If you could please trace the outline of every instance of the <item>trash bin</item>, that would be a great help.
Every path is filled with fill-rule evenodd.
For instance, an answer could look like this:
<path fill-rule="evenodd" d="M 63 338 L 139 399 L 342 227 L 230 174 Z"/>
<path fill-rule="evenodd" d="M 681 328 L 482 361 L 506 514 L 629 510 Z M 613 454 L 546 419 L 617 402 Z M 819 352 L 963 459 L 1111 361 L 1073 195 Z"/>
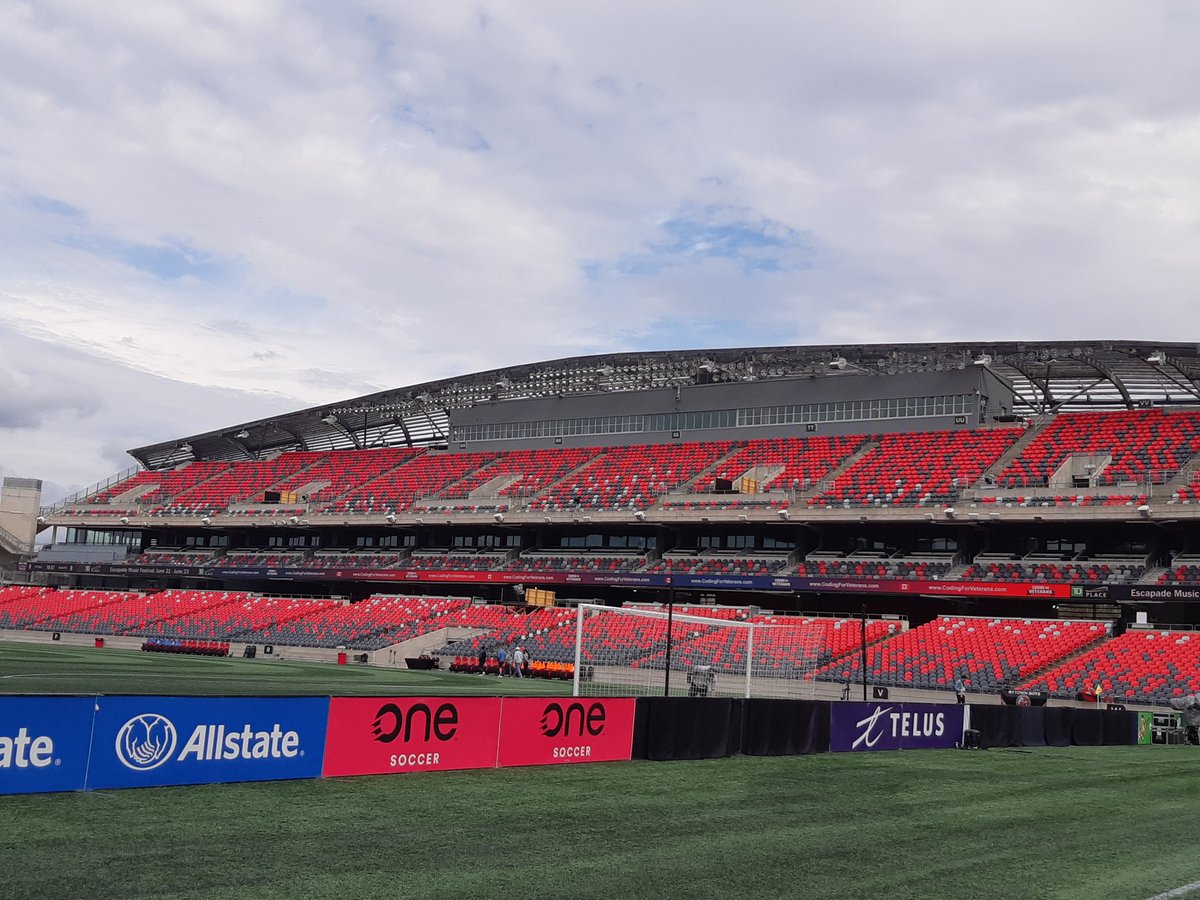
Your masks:
<path fill-rule="evenodd" d="M 337 657 L 337 665 L 347 665 L 347 652 L 338 652 Z"/>
<path fill-rule="evenodd" d="M 95 648 L 103 648 L 105 644 L 104 643 L 104 638 L 98 636 L 95 640 Z"/>

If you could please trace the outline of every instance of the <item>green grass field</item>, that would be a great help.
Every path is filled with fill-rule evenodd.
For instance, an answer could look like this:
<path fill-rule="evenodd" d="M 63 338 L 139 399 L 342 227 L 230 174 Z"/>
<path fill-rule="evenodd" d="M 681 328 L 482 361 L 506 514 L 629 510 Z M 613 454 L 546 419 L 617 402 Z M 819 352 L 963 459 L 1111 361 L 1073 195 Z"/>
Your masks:
<path fill-rule="evenodd" d="M 636 762 L 253 784 L 0 797 L 0 897 L 529 898 L 776 898 L 1145 898 L 1200 879 L 1194 835 L 1200 831 L 1200 750 L 1155 746 L 850 754 L 665 763 Z M 432 683 L 460 694 L 548 687 L 474 677 L 173 657 L 0 644 L 0 677 L 0 685 L 23 681 L 22 691 L 130 690 L 130 678 L 151 692 L 260 693 L 433 693 Z"/>

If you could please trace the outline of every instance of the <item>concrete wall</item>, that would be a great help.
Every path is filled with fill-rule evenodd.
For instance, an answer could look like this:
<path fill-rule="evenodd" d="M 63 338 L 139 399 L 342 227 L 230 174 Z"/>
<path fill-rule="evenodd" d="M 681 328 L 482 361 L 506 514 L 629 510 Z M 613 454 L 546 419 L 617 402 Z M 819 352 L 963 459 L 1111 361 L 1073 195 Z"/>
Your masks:
<path fill-rule="evenodd" d="M 27 546 L 32 544 L 36 535 L 42 488 L 42 481 L 38 479 L 5 477 L 0 492 L 0 527 L 9 532 Z"/>

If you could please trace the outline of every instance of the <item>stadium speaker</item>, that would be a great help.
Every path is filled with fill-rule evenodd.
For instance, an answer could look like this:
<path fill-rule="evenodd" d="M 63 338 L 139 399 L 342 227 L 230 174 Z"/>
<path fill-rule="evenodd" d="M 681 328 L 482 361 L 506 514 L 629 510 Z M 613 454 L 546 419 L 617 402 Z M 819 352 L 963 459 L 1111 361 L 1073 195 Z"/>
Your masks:
<path fill-rule="evenodd" d="M 263 502 L 266 504 L 278 504 L 281 500 L 281 493 L 278 491 L 265 491 Z"/>
<path fill-rule="evenodd" d="M 243 654 L 244 658 L 252 659 L 256 657 L 257 651 L 257 647 L 254 645 L 247 645 L 244 649 Z"/>
<path fill-rule="evenodd" d="M 963 733 L 962 743 L 959 748 L 969 750 L 979 750 L 982 748 L 981 737 L 981 732 L 976 729 L 966 729 Z"/>
<path fill-rule="evenodd" d="M 395 524 L 397 519 L 394 513 L 389 513 L 385 518 L 388 524 Z"/>
<path fill-rule="evenodd" d="M 493 516 L 494 521 L 498 523 L 502 523 L 505 519 L 504 514 L 500 512 L 496 512 Z"/>
<path fill-rule="evenodd" d="M 123 525 L 128 525 L 130 521 L 130 520 L 126 515 L 125 517 L 121 517 L 120 522 Z"/>
<path fill-rule="evenodd" d="M 288 519 L 289 524 L 296 525 L 300 524 L 301 519 L 297 516 L 293 516 Z"/>
<path fill-rule="evenodd" d="M 211 525 L 212 519 L 208 516 L 206 516 L 201 519 L 201 523 L 206 526 Z"/>
<path fill-rule="evenodd" d="M 633 513 L 635 519 L 640 522 L 645 520 L 645 511 L 638 509 L 640 510 L 635 510 L 634 515 Z"/>
<path fill-rule="evenodd" d="M 779 509 L 778 512 L 778 517 L 782 520 L 786 520 L 790 519 L 790 514 L 789 510 L 785 509 Z"/>

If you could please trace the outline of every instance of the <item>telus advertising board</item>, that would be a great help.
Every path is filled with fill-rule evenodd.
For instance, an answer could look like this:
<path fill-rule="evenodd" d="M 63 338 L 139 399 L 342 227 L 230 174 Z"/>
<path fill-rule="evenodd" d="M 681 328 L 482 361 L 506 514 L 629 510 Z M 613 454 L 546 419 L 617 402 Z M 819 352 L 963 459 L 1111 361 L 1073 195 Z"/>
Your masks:
<path fill-rule="evenodd" d="M 961 742 L 964 725 L 964 707 L 952 704 L 878 703 L 847 702 L 832 704 L 830 749 L 835 752 L 910 749 L 952 749 Z"/>
<path fill-rule="evenodd" d="M 563 698 L 508 698 L 503 702 L 499 750 L 499 766 L 516 766 L 627 760 L 631 758 L 636 700 L 632 698 Z"/>
<path fill-rule="evenodd" d="M 323 773 L 327 777 L 496 767 L 501 713 L 501 698 L 386 698 L 333 698 L 331 702 Z"/>
<path fill-rule="evenodd" d="M 91 761 L 87 779 L 88 789 L 311 778 L 321 776 L 329 698 L 220 698 L 102 697 L 98 699 Z"/>
<path fill-rule="evenodd" d="M 0 794 L 83 790 L 92 734 L 95 700 L 90 697 L 30 697 L 0 697 Z"/>

